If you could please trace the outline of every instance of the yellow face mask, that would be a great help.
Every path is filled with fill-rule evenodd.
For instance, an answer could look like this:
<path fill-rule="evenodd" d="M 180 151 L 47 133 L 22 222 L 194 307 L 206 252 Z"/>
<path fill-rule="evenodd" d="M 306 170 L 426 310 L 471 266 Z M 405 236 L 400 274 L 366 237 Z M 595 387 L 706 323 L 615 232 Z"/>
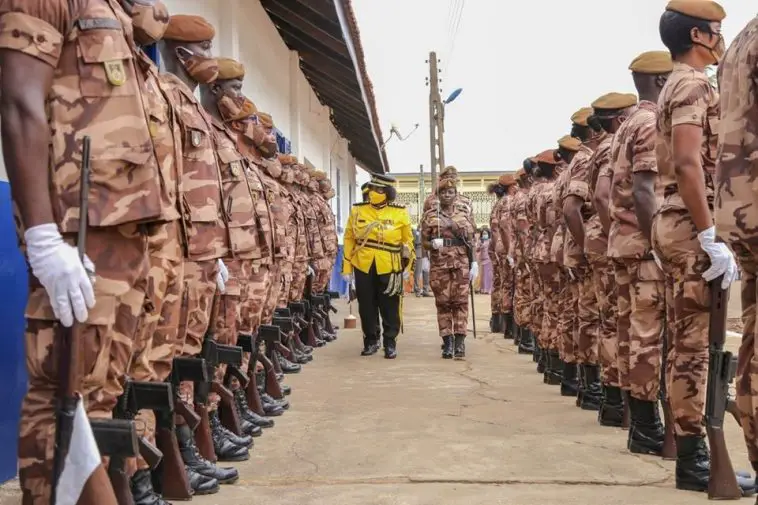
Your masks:
<path fill-rule="evenodd" d="M 387 197 L 386 194 L 381 193 L 374 191 L 369 191 L 369 202 L 374 205 L 380 205 L 386 202 Z"/>

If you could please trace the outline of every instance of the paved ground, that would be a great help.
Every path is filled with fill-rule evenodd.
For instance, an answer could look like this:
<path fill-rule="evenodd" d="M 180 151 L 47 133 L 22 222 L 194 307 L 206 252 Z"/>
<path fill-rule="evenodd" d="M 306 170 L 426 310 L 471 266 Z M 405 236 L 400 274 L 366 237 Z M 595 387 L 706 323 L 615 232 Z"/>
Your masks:
<path fill-rule="evenodd" d="M 493 504 L 524 505 L 601 503 L 608 505 L 668 504 L 677 505 L 708 503 L 704 495 L 675 491 L 672 478 L 673 463 L 626 453 L 624 431 L 597 426 L 594 414 L 576 409 L 570 399 L 560 398 L 556 387 L 544 386 L 530 359 L 516 354 L 510 342 L 485 333 L 488 317 L 488 297 L 477 297 L 479 340 L 468 339 L 467 362 L 441 361 L 432 299 L 406 298 L 405 334 L 400 339 L 398 360 L 388 361 L 379 356 L 360 358 L 359 332 L 342 330 L 340 340 L 321 350 L 302 374 L 287 377 L 293 389 L 291 410 L 277 420 L 277 426 L 257 440 L 253 458 L 238 467 L 243 477 L 237 485 L 226 487 L 218 495 L 192 500 L 196 505 L 237 504 L 301 505 L 320 504 L 402 505 Z M 734 467 L 748 468 L 739 428 L 729 419 L 727 429 Z M 15 493 L 7 488 L 0 496 L 1 505 L 19 505 Z"/>

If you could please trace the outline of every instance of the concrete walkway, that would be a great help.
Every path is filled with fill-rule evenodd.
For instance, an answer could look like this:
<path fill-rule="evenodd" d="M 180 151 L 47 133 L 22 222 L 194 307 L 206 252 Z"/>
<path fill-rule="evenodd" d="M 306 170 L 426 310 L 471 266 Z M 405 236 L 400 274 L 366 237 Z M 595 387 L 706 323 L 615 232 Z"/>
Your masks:
<path fill-rule="evenodd" d="M 626 431 L 598 426 L 594 414 L 577 409 L 571 400 L 559 396 L 557 387 L 544 386 L 529 356 L 519 356 L 511 342 L 487 333 L 489 298 L 477 297 L 479 339 L 468 338 L 466 362 L 441 360 L 433 300 L 410 297 L 405 298 L 405 333 L 399 341 L 399 358 L 390 362 L 380 356 L 361 358 L 359 330 L 341 331 L 339 340 L 318 351 L 316 358 L 301 374 L 288 376 L 287 383 L 292 386 L 291 409 L 276 421 L 276 427 L 257 440 L 252 459 L 238 467 L 242 477 L 238 484 L 222 488 L 221 494 L 193 499 L 196 505 L 240 505 L 257 504 L 280 505 L 340 504 L 383 505 L 507 504 L 512 505 L 577 504 L 630 505 L 647 504 L 687 505 L 708 502 L 706 496 L 673 489 L 673 463 L 629 454 L 625 449 Z M 726 427 L 735 468 L 748 468 L 740 431 L 730 418 Z M 16 493 L 7 489 L 0 496 L 0 505 L 19 504 Z"/>

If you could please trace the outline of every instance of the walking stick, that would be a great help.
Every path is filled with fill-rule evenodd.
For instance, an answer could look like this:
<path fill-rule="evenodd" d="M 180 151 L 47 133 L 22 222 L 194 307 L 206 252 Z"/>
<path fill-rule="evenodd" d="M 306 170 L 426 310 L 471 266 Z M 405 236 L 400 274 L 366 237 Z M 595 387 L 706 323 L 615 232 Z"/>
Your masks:
<path fill-rule="evenodd" d="M 478 338 L 477 337 L 476 326 L 476 315 L 475 310 L 474 297 L 473 282 L 471 281 L 469 282 L 470 290 L 471 312 L 472 314 L 472 326 L 474 339 Z"/>

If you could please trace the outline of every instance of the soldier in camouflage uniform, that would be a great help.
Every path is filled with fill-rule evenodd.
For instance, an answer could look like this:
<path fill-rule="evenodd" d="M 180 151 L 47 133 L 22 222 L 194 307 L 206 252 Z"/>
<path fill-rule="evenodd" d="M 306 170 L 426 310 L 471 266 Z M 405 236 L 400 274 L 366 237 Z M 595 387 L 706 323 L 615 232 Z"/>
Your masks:
<path fill-rule="evenodd" d="M 658 106 L 656 155 L 661 184 L 664 188 L 664 201 L 653 221 L 652 244 L 656 255 L 660 258 L 672 292 L 674 322 L 667 364 L 668 391 L 675 422 L 677 441 L 676 487 L 680 489 L 703 491 L 708 487 L 710 462 L 704 435 L 703 418 L 707 378 L 710 281 L 722 277 L 720 288 L 727 288 L 739 274 L 733 254 L 726 244 L 717 242 L 713 223 L 714 171 L 718 136 L 719 98 L 704 72 L 705 66 L 718 62 L 725 49 L 720 30 L 726 12 L 715 1 L 670 1 L 660 21 L 661 39 L 673 55 L 674 69 L 659 97 Z M 742 480 L 743 492 L 755 491 L 755 483 Z"/>
<path fill-rule="evenodd" d="M 576 261 L 576 268 L 572 271 L 577 278 L 578 327 L 576 335 L 579 369 L 579 385 L 577 405 L 586 410 L 599 410 L 602 393 L 600 378 L 599 353 L 600 328 L 602 323 L 595 286 L 595 278 L 591 263 L 586 253 L 586 236 L 591 218 L 595 216 L 590 189 L 590 181 L 593 157 L 602 149 L 601 154 L 608 152 L 610 140 L 604 131 L 596 124 L 589 128 L 591 132 L 572 161 L 570 168 L 570 180 L 564 203 L 564 214 L 575 250 L 571 260 Z M 601 97 L 600 102 L 614 97 Z"/>
<path fill-rule="evenodd" d="M 513 204 L 511 215 L 515 223 L 515 231 L 516 243 L 514 260 L 515 264 L 515 280 L 513 308 L 515 328 L 515 337 L 521 336 L 522 331 L 527 330 L 530 313 L 529 308 L 532 301 L 528 262 L 527 257 L 532 254 L 530 233 L 531 227 L 527 217 L 527 205 L 532 184 L 532 178 L 530 173 L 522 171 L 518 180 L 520 189 L 513 197 Z"/>
<path fill-rule="evenodd" d="M 737 383 L 737 401 L 749 459 L 754 470 L 758 470 L 758 437 L 756 419 L 758 415 L 758 399 L 755 368 L 756 280 L 758 250 L 756 246 L 755 231 L 758 227 L 756 218 L 758 207 L 755 190 L 756 170 L 754 159 L 758 150 L 755 133 L 758 122 L 758 111 L 755 106 L 756 86 L 754 80 L 746 77 L 752 74 L 758 60 L 757 46 L 758 18 L 753 18 L 735 39 L 719 64 L 719 89 L 721 93 L 721 126 L 719 140 L 719 156 L 716 167 L 716 204 L 715 219 L 719 237 L 726 241 L 734 250 L 742 270 L 741 287 L 744 331 L 738 358 Z"/>
<path fill-rule="evenodd" d="M 497 185 L 504 193 L 499 202 L 503 202 L 498 211 L 496 219 L 496 228 L 492 228 L 492 237 L 490 241 L 490 257 L 493 264 L 493 273 L 500 270 L 501 280 L 500 293 L 493 287 L 492 296 L 498 296 L 501 300 L 501 305 L 503 312 L 503 332 L 505 338 L 514 338 L 513 298 L 514 288 L 514 261 L 513 257 L 514 241 L 514 225 L 511 212 L 512 208 L 511 203 L 512 197 L 516 190 L 516 180 L 512 175 L 504 174 L 499 177 Z M 496 241 L 494 252 L 491 244 Z"/>
<path fill-rule="evenodd" d="M 188 357 L 199 357 L 206 334 L 213 324 L 212 315 L 217 293 L 225 288 L 227 270 L 221 258 L 227 256 L 231 247 L 223 212 L 225 200 L 220 180 L 220 172 L 216 157 L 212 120 L 194 95 L 198 85 L 214 81 L 218 74 L 218 62 L 209 55 L 215 30 L 205 19 L 193 16 L 176 15 L 172 17 L 160 48 L 167 73 L 164 77 L 170 87 L 175 109 L 175 116 L 181 128 L 183 149 L 182 200 L 183 231 L 186 243 L 181 323 L 179 334 L 177 355 Z M 242 460 L 248 457 L 247 444 L 236 443 L 215 424 L 202 422 L 193 435 L 182 416 L 177 416 L 176 429 L 182 456 L 188 469 L 201 475 L 215 479 L 220 483 L 230 483 L 238 480 L 236 469 L 216 467 L 213 463 L 216 459 Z M 217 393 L 208 394 L 208 406 L 195 404 L 194 384 L 188 380 L 180 384 L 179 395 L 182 401 L 202 412 L 206 409 L 215 410 L 219 400 Z M 204 451 L 201 457 L 198 446 Z"/>
<path fill-rule="evenodd" d="M 422 218 L 422 243 L 425 249 L 430 251 L 430 284 L 435 297 L 439 332 L 443 342 L 442 359 L 461 359 L 465 357 L 465 340 L 467 332 L 469 296 L 471 283 L 478 273 L 478 264 L 472 256 L 474 235 L 476 227 L 467 206 L 457 200 L 457 191 L 454 178 L 442 178 L 435 189 L 440 201 L 439 208 L 429 209 Z"/>
<path fill-rule="evenodd" d="M 90 0 L 84 3 L 5 1 L 0 8 L 0 44 L 3 79 L 3 145 L 7 148 L 5 162 L 13 189 L 19 230 L 31 270 L 25 334 L 28 387 L 22 406 L 18 454 L 20 481 L 24 504 L 45 505 L 51 502 L 52 458 L 54 451 L 55 396 L 59 377 L 49 363 L 58 363 L 61 348 L 53 345 L 59 325 L 69 327 L 79 321 L 80 368 L 86 372 L 79 387 L 88 417 L 111 418 L 132 351 L 139 326 L 155 316 L 144 312 L 147 280 L 158 263 L 161 237 L 170 240 L 176 216 L 172 192 L 178 175 L 172 169 L 173 131 L 157 129 L 154 141 L 149 118 L 165 109 L 165 99 L 153 88 L 147 89 L 146 81 L 156 76 L 143 73 L 139 60 L 145 57 L 129 48 L 161 38 L 167 19 L 165 7 L 159 2 L 126 10 L 116 1 Z M 81 261 L 76 249 L 79 214 L 81 147 L 84 135 L 92 137 L 90 188 L 86 256 Z M 97 467 L 89 479 L 78 504 L 116 504 L 104 467 Z M 85 37 L 76 20 L 93 17 L 118 28 L 101 38 Z M 86 54 L 101 55 L 105 47 L 123 47 L 122 58 L 104 63 L 86 58 Z M 151 499 L 158 498 L 144 482 L 150 473 L 139 471 L 132 482 Z M 144 378 L 152 377 L 148 359 L 143 365 Z M 113 94 L 117 86 L 125 92 Z"/>

